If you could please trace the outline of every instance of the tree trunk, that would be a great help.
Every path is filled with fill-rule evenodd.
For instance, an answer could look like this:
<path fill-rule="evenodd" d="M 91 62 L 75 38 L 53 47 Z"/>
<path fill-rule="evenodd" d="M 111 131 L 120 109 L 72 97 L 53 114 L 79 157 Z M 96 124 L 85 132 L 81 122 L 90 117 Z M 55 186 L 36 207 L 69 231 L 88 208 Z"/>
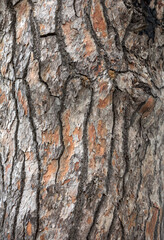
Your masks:
<path fill-rule="evenodd" d="M 51 240 L 107 240 L 164 240 L 164 187 L 164 89 L 163 52 L 164 35 L 162 27 L 162 21 L 164 5 L 161 0 L 39 0 L 0 0 L 0 140 L 0 240 L 22 240 L 26 239 Z"/>

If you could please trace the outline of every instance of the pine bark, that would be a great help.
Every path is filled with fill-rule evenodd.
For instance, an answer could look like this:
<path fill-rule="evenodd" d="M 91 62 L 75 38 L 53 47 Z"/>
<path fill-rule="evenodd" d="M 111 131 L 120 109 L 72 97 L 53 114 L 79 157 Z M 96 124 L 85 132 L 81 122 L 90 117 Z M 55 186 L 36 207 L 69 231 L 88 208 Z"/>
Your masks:
<path fill-rule="evenodd" d="M 164 41 L 163 22 L 163 12 L 164 6 L 161 0 L 68 0 L 0 0 L 0 7 L 0 240 L 22 240 L 27 239 L 48 240 L 120 240 L 164 240 L 164 95 L 163 46 Z"/>

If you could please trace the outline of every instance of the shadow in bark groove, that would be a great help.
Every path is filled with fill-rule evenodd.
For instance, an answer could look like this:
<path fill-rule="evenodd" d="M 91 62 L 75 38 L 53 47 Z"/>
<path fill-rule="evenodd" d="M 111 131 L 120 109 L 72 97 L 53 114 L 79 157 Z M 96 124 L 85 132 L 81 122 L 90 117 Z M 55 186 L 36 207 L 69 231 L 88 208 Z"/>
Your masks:
<path fill-rule="evenodd" d="M 21 150 L 21 153 L 23 157 L 23 161 L 22 166 L 20 180 L 21 178 L 20 183 L 20 194 L 19 199 L 16 206 L 14 219 L 13 224 L 11 235 L 11 240 L 14 240 L 15 238 L 15 234 L 17 227 L 17 221 L 19 212 L 22 199 L 24 189 L 25 185 L 25 180 L 26 176 L 25 171 L 25 155 Z"/>
<path fill-rule="evenodd" d="M 41 162 L 39 154 L 39 148 L 37 138 L 37 133 L 33 117 L 33 114 L 35 111 L 32 101 L 30 87 L 27 81 L 26 80 L 28 69 L 30 61 L 30 56 L 27 63 L 27 64 L 24 71 L 23 78 L 23 83 L 25 87 L 26 94 L 28 106 L 29 112 L 29 120 L 31 127 L 33 137 L 33 141 L 35 145 L 36 157 L 38 167 L 37 180 L 38 181 L 36 195 L 36 228 L 34 238 L 35 240 L 37 237 L 37 236 L 39 229 L 39 222 L 40 200 L 40 188 L 41 182 L 40 184 L 41 178 Z"/>
<path fill-rule="evenodd" d="M 70 230 L 68 239 L 71 240 L 79 239 L 78 238 L 78 226 L 83 215 L 82 212 L 83 204 L 84 206 L 85 197 L 83 193 L 83 189 L 85 185 L 86 179 L 87 181 L 88 169 L 88 128 L 88 124 L 90 116 L 92 110 L 93 100 L 94 91 L 93 88 L 90 89 L 91 93 L 89 106 L 85 114 L 85 116 L 83 126 L 83 135 L 82 139 L 83 145 L 83 157 L 81 165 L 81 173 L 79 179 L 79 184 L 78 188 L 77 199 L 74 210 L 73 215 L 72 223 L 72 227 Z"/>

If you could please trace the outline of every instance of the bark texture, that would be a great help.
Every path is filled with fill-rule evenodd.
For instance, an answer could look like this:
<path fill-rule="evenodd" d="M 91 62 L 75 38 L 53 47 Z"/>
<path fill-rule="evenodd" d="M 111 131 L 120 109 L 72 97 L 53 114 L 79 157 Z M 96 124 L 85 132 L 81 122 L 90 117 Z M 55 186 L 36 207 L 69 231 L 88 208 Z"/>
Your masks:
<path fill-rule="evenodd" d="M 0 0 L 0 7 L 0 240 L 22 240 L 27 239 L 48 240 L 96 240 L 164 240 L 164 94 L 163 49 L 164 40 L 163 19 L 164 3 L 160 0 L 26 0 Z"/>

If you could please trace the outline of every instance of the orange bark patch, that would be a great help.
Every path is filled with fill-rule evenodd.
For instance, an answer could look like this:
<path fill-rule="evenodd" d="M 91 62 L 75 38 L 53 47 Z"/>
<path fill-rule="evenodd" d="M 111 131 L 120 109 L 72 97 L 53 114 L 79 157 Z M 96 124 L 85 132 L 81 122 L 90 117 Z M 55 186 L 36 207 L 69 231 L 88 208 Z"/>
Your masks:
<path fill-rule="evenodd" d="M 158 213 L 158 209 L 156 208 L 151 208 L 152 216 L 151 220 L 146 224 L 146 236 L 149 237 L 150 240 L 151 240 L 155 239 L 153 238 L 154 236 L 154 232 L 157 220 Z"/>
<path fill-rule="evenodd" d="M 100 144 L 97 144 L 96 147 L 96 155 L 101 156 L 103 156 L 105 153 L 106 145 L 106 141 L 107 140 L 104 139 L 100 140 Z"/>
<path fill-rule="evenodd" d="M 90 124 L 89 127 L 88 131 L 89 141 L 89 150 L 92 152 L 94 148 L 96 143 L 95 144 L 96 138 L 96 133 L 95 128 L 93 124 Z"/>
<path fill-rule="evenodd" d="M 76 127 L 73 133 L 75 135 L 77 135 L 79 140 L 81 140 L 82 136 L 82 130 L 83 129 L 79 128 Z"/>
<path fill-rule="evenodd" d="M 7 65 L 5 64 L 1 66 L 1 72 L 2 76 L 5 76 L 7 69 Z"/>
<path fill-rule="evenodd" d="M 92 223 L 92 217 L 88 217 L 87 222 L 89 225 Z"/>
<path fill-rule="evenodd" d="M 108 94 L 106 98 L 103 99 L 99 99 L 99 101 L 98 108 L 102 109 L 106 108 L 109 104 L 110 102 L 111 104 L 111 96 Z"/>
<path fill-rule="evenodd" d="M 117 150 L 114 150 L 113 155 L 117 160 L 119 157 L 116 151 Z"/>
<path fill-rule="evenodd" d="M 57 127 L 54 133 L 50 131 L 49 132 L 47 131 L 42 133 L 42 143 L 47 143 L 51 144 L 55 143 L 57 146 L 59 143 L 59 127 Z"/>
<path fill-rule="evenodd" d="M 24 36 L 24 32 L 26 28 L 27 30 L 28 25 L 26 21 L 25 23 L 21 28 L 20 26 L 16 32 L 16 35 L 17 43 L 20 43 L 23 36 Z"/>
<path fill-rule="evenodd" d="M 97 128 L 98 134 L 101 138 L 105 138 L 106 134 L 107 134 L 107 130 L 105 125 L 106 124 L 102 122 L 104 121 L 100 120 L 98 122 L 98 127 Z"/>
<path fill-rule="evenodd" d="M 25 1 L 22 1 L 19 3 L 18 4 L 15 9 L 16 9 L 17 13 L 17 21 L 20 22 L 22 17 L 23 16 L 27 18 L 29 15 L 30 7 L 27 1 L 28 0 L 23 0 Z"/>
<path fill-rule="evenodd" d="M 70 125 L 69 121 L 70 117 L 70 110 L 67 110 L 64 115 L 63 118 L 64 127 L 63 132 L 64 139 L 65 149 L 64 153 L 61 159 L 61 165 L 59 175 L 59 179 L 62 180 L 63 180 L 67 173 L 68 173 L 69 169 L 69 165 L 71 156 L 72 156 L 74 151 L 74 147 L 73 136 L 70 136 Z"/>
<path fill-rule="evenodd" d="M 93 3 L 95 6 L 93 7 L 92 5 L 91 13 L 91 17 L 93 22 L 93 26 L 96 32 L 102 33 L 101 34 L 103 38 L 107 37 L 107 29 L 101 6 L 98 0 L 94 0 Z"/>
<path fill-rule="evenodd" d="M 17 181 L 17 187 L 19 191 L 20 189 L 20 181 L 21 180 Z"/>
<path fill-rule="evenodd" d="M 40 240 L 45 240 L 45 234 L 44 234 L 40 236 Z"/>
<path fill-rule="evenodd" d="M 136 212 L 135 212 L 131 214 L 128 225 L 128 230 L 129 230 L 133 227 L 135 227 L 136 222 L 135 224 L 136 216 L 137 216 Z"/>
<path fill-rule="evenodd" d="M 7 173 L 8 170 L 11 166 L 11 164 L 8 164 L 5 169 Z"/>
<path fill-rule="evenodd" d="M 66 179 L 63 183 L 62 185 L 69 183 L 71 180 L 72 179 Z"/>
<path fill-rule="evenodd" d="M 0 59 L 2 59 L 4 47 L 4 43 L 2 41 L 0 44 Z"/>
<path fill-rule="evenodd" d="M 71 44 L 72 40 L 71 42 L 71 33 L 70 35 L 71 30 L 71 26 L 72 22 L 66 22 L 63 26 L 62 24 L 62 28 L 65 36 L 66 45 L 67 45 Z"/>
<path fill-rule="evenodd" d="M 27 115 L 28 107 L 27 108 L 27 103 L 23 97 L 20 89 L 18 92 L 18 99 L 20 103 L 21 103 L 24 110 L 25 115 Z"/>
<path fill-rule="evenodd" d="M 1 88 L 0 91 L 0 104 L 2 104 L 5 100 L 6 102 L 6 96 L 4 92 L 2 92 Z"/>
<path fill-rule="evenodd" d="M 32 226 L 31 222 L 28 222 L 27 227 L 27 232 L 28 236 L 31 236 L 32 234 Z"/>
<path fill-rule="evenodd" d="M 109 76 L 111 79 L 115 79 L 116 75 L 115 71 L 111 70 L 108 71 Z"/>
<path fill-rule="evenodd" d="M 79 162 L 76 162 L 75 165 L 74 170 L 77 171 L 79 170 Z"/>
<path fill-rule="evenodd" d="M 77 195 L 71 197 L 72 204 L 73 203 L 77 202 L 76 201 L 76 196 Z"/>
<path fill-rule="evenodd" d="M 85 36 L 84 40 L 85 48 L 85 52 L 86 52 L 84 57 L 86 57 L 90 56 L 92 52 L 96 51 L 96 48 L 92 38 L 91 37 L 88 31 L 85 31 L 84 37 Z"/>
<path fill-rule="evenodd" d="M 43 175 L 43 179 L 45 183 L 46 185 L 47 183 L 50 179 L 56 172 L 58 164 L 59 163 L 55 160 L 53 160 L 48 166 L 46 174 Z"/>
<path fill-rule="evenodd" d="M 43 30 L 45 30 L 45 25 L 44 24 L 40 24 L 39 29 L 40 27 L 40 32 L 42 35 Z"/>
<path fill-rule="evenodd" d="M 27 160 L 33 160 L 34 156 L 34 153 L 32 152 L 26 152 L 25 155 Z"/>
<path fill-rule="evenodd" d="M 93 157 L 89 159 L 89 168 L 91 169 L 95 169 L 96 164 L 95 159 L 95 153 Z"/>
<path fill-rule="evenodd" d="M 134 63 L 130 63 L 129 66 L 130 71 L 131 70 L 135 70 L 136 68 Z"/>
<path fill-rule="evenodd" d="M 30 65 L 28 77 L 27 78 L 30 86 L 35 85 L 38 83 L 39 79 L 38 72 L 39 74 L 39 68 L 38 61 L 36 60 L 34 60 Z M 33 54 L 31 54 L 31 61 L 33 57 Z"/>
<path fill-rule="evenodd" d="M 20 25 L 22 23 L 24 24 L 20 26 L 17 28 L 16 34 L 16 38 L 18 43 L 20 42 L 24 35 L 24 31 L 27 30 L 28 24 L 26 23 L 28 22 L 23 20 L 28 19 L 30 11 L 30 7 L 28 3 L 27 4 L 27 0 L 23 1 L 19 3 L 18 4 L 15 9 L 16 9 L 17 15 L 17 23 Z"/>
<path fill-rule="evenodd" d="M 100 82 L 99 89 L 100 87 L 99 93 L 106 91 L 108 88 L 108 83 L 106 82 L 102 82 L 101 84 Z"/>
<path fill-rule="evenodd" d="M 151 97 L 153 96 L 149 97 L 145 104 L 141 107 L 140 112 L 142 115 L 143 113 L 143 117 L 147 117 L 153 110 L 154 109 L 155 101 L 153 97 Z"/>

